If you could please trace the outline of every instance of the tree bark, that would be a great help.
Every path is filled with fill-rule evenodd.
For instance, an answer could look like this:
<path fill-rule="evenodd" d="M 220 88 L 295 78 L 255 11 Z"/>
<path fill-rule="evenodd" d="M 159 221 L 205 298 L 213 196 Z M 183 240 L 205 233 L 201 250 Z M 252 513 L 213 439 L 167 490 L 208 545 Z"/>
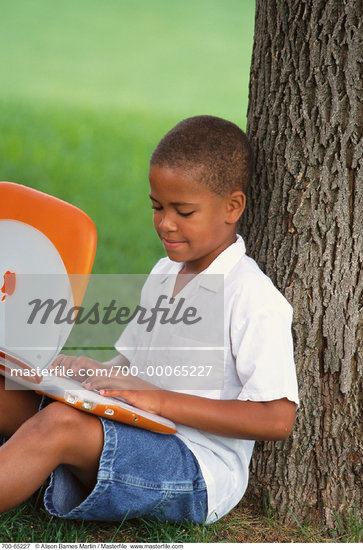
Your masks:
<path fill-rule="evenodd" d="M 261 500 L 268 495 L 272 506 L 281 518 L 291 519 L 290 511 L 302 522 L 308 511 L 329 526 L 334 525 L 334 516 L 359 503 L 361 452 L 360 442 L 359 393 L 361 386 L 361 350 L 358 337 L 359 307 L 362 288 L 361 256 L 362 252 L 362 144 L 360 67 L 362 6 L 358 0 L 257 0 L 254 44 L 251 69 L 247 132 L 255 154 L 255 175 L 248 193 L 248 207 L 242 218 L 241 231 L 245 238 L 249 255 L 253 256 L 294 307 L 293 333 L 301 402 L 293 435 L 285 442 L 257 444 L 253 460 L 249 496 Z"/>

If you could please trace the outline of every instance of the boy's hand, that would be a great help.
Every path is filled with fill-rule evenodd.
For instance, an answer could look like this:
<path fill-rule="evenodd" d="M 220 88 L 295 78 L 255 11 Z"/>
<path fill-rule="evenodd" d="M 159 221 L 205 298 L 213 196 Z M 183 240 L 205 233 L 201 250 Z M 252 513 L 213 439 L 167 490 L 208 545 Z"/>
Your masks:
<path fill-rule="evenodd" d="M 135 376 L 129 375 L 123 376 L 122 374 L 114 375 L 108 376 L 94 376 L 87 379 L 82 384 L 85 389 L 92 390 L 98 390 L 100 394 L 106 397 L 118 397 L 123 399 L 130 404 L 153 414 L 160 414 L 161 406 L 161 396 L 163 392 L 160 388 Z"/>
<path fill-rule="evenodd" d="M 81 382 L 87 379 L 91 376 L 99 374 L 103 374 L 105 375 L 108 368 L 103 364 L 90 358 L 83 356 L 68 356 L 60 354 L 53 362 L 50 368 L 50 372 L 60 377 L 65 376 Z"/>
<path fill-rule="evenodd" d="M 83 387 L 88 390 L 95 390 L 105 397 L 118 397 L 123 399 L 132 405 L 154 414 L 160 414 L 161 402 L 161 390 L 156 386 L 130 374 L 126 375 L 122 375 L 122 370 L 119 365 L 126 364 L 127 367 L 128 362 L 123 356 L 119 356 L 113 360 L 107 363 L 101 363 L 84 356 L 69 356 L 61 354 L 53 362 L 50 369 L 53 373 L 59 376 L 67 376 L 81 382 Z"/>

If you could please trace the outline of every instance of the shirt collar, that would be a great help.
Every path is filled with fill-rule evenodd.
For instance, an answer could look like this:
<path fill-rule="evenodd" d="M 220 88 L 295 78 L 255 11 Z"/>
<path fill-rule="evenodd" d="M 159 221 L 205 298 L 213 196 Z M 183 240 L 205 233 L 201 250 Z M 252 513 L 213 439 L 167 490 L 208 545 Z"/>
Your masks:
<path fill-rule="evenodd" d="M 224 278 L 233 268 L 241 258 L 245 255 L 246 251 L 244 240 L 238 233 L 236 236 L 236 241 L 220 253 L 210 265 L 194 279 L 200 284 L 198 285 L 217 293 L 224 281 Z M 160 279 L 160 284 L 165 283 L 171 275 L 177 275 L 183 266 L 183 262 L 175 262 L 171 261 L 170 269 L 164 277 Z M 224 277 L 210 277 L 207 275 L 223 275 Z"/>
<path fill-rule="evenodd" d="M 220 253 L 214 261 L 199 275 L 222 275 L 225 277 L 211 277 L 207 276 L 201 278 L 200 285 L 213 291 L 217 292 L 222 284 L 224 283 L 224 279 L 230 272 L 237 263 L 244 255 L 246 252 L 245 244 L 243 239 L 240 235 L 236 235 L 236 241 Z"/>

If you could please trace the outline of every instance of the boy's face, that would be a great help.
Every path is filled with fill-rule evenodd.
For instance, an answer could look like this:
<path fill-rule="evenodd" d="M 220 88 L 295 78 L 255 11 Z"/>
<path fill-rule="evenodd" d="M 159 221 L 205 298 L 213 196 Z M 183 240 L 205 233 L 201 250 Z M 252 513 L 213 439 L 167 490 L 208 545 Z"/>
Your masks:
<path fill-rule="evenodd" d="M 244 200 L 240 212 L 236 214 L 236 201 L 231 198 L 232 194 L 238 197 L 244 193 L 236 192 L 224 197 L 217 195 L 196 181 L 193 176 L 181 170 L 165 166 L 151 165 L 149 174 L 150 186 L 150 196 L 154 213 L 153 218 L 154 226 L 165 248 L 167 255 L 171 260 L 184 263 L 182 273 L 198 273 L 206 269 L 215 258 L 226 248 L 236 240 L 236 223 L 244 207 Z"/>

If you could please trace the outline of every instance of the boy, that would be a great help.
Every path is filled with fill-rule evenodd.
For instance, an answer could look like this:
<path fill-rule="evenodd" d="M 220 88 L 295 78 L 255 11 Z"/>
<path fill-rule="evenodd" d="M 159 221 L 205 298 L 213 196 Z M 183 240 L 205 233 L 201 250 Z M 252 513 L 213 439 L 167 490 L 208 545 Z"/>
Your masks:
<path fill-rule="evenodd" d="M 0 512 L 9 509 L 27 498 L 53 473 L 45 498 L 45 505 L 52 514 L 68 518 L 120 520 L 127 514 L 129 518 L 141 515 L 173 521 L 187 519 L 197 522 L 213 522 L 228 512 L 241 498 L 247 486 L 249 464 L 255 440 L 279 440 L 287 438 L 293 426 L 298 398 L 291 337 L 291 307 L 252 260 L 246 256 L 242 238 L 236 234 L 237 223 L 245 208 L 245 191 L 251 174 L 251 151 L 245 134 L 234 124 L 212 116 L 199 116 L 182 121 L 161 140 L 151 157 L 149 177 L 155 228 L 168 256 L 157 263 L 151 274 L 173 276 L 175 283 L 170 293 L 175 298 L 180 292 L 188 299 L 189 282 L 197 282 L 199 274 L 222 274 L 224 278 L 224 387 L 211 393 L 202 389 L 189 392 L 179 392 L 161 388 L 135 389 L 135 381 L 127 377 L 88 378 L 83 383 L 86 388 L 100 390 L 104 395 L 122 397 L 135 406 L 170 419 L 177 424 L 179 434 L 167 436 L 144 431 L 80 412 L 60 403 L 52 403 L 38 411 L 40 398 L 31 392 L 1 391 L 0 433 L 10 438 L 0 449 Z M 81 368 L 95 368 L 100 365 L 91 359 L 60 356 L 56 362 L 76 371 Z M 129 365 L 135 358 L 126 352 L 106 364 Z M 134 327 L 115 344 L 120 352 L 132 341 Z M 212 288 L 199 288 L 200 292 L 213 292 Z"/>

